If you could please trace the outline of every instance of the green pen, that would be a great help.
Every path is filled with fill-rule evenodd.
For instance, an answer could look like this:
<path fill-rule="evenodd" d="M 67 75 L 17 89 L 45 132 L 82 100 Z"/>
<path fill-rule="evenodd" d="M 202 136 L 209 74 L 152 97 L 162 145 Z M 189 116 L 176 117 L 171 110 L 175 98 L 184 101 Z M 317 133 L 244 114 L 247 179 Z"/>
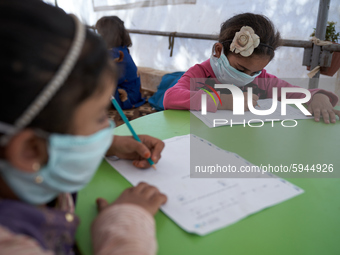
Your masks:
<path fill-rule="evenodd" d="M 111 101 L 121 117 L 125 123 L 127 125 L 135 140 L 142 143 L 140 139 L 134 130 L 129 121 L 122 110 L 120 106 L 114 97 L 112 95 L 111 100 Z M 152 167 L 156 170 L 156 168 L 153 161 L 152 161 L 151 157 L 147 159 L 147 160 Z"/>

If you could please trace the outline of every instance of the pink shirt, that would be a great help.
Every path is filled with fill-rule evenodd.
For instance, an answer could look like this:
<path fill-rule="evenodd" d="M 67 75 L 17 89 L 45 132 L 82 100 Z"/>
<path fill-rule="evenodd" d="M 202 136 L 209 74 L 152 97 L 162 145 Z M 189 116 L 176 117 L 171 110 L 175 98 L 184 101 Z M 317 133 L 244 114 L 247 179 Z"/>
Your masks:
<path fill-rule="evenodd" d="M 176 85 L 166 91 L 163 104 L 165 109 L 194 110 L 201 110 L 201 94 L 206 92 L 197 88 L 205 86 L 196 82 L 192 78 L 204 78 L 203 81 L 207 78 L 216 78 L 210 64 L 210 59 L 209 59 L 200 64 L 197 64 L 189 69 L 180 79 Z M 257 84 L 259 88 L 266 91 L 267 98 L 272 98 L 272 87 L 278 87 L 278 100 L 281 100 L 281 87 L 299 87 L 291 85 L 287 82 L 280 79 L 275 76 L 268 73 L 263 69 L 261 74 L 252 82 Z M 338 99 L 336 95 L 328 91 L 320 89 L 309 89 L 312 97 L 316 93 L 322 93 L 328 96 L 333 106 L 337 105 Z M 211 97 L 207 97 L 207 111 L 213 112 L 217 112 L 217 107 Z M 303 98 L 306 96 L 301 93 L 287 93 L 287 98 Z M 218 97 L 213 93 L 212 94 L 218 103 Z"/>

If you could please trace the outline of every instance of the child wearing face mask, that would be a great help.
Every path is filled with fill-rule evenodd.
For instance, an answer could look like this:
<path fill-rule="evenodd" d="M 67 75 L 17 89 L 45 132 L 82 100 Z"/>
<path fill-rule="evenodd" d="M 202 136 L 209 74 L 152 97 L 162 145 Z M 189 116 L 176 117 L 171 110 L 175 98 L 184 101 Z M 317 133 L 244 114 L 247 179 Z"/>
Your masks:
<path fill-rule="evenodd" d="M 251 86 L 254 92 L 252 96 L 253 100 L 253 105 L 257 106 L 257 99 L 272 98 L 272 93 L 273 87 L 278 87 L 278 100 L 281 100 L 281 87 L 296 87 L 266 72 L 265 67 L 273 58 L 275 51 L 280 45 L 280 34 L 275 29 L 271 21 L 263 15 L 249 13 L 245 13 L 234 16 L 222 24 L 219 37 L 219 42 L 214 45 L 211 57 L 207 60 L 190 68 L 181 78 L 175 86 L 167 90 L 164 97 L 164 109 L 170 109 L 201 110 L 201 94 L 205 92 L 201 88 L 206 88 L 213 87 L 215 83 L 228 84 L 233 84 L 243 90 L 245 101 L 245 110 L 249 110 L 247 103 L 247 88 Z M 339 100 L 336 95 L 330 92 L 320 89 L 310 89 L 311 94 L 311 98 L 308 103 L 308 110 L 314 115 L 315 121 L 319 121 L 322 116 L 325 123 L 336 123 L 336 115 L 340 116 L 340 111 L 333 109 Z M 232 110 L 233 106 L 232 96 L 229 90 L 223 89 L 217 92 L 220 96 L 222 103 L 216 106 L 212 98 L 207 97 L 207 111 L 215 112 L 219 109 Z M 287 93 L 287 98 L 303 98 L 306 96 L 301 93 Z M 219 102 L 217 96 L 212 93 L 216 102 Z"/>
<path fill-rule="evenodd" d="M 140 91 L 141 84 L 140 83 L 140 79 L 137 74 L 137 68 L 130 54 L 128 47 L 132 46 L 131 38 L 128 32 L 125 28 L 124 23 L 118 16 L 104 16 L 98 20 L 95 27 L 105 42 L 109 51 L 110 57 L 116 61 L 120 74 L 118 81 L 117 89 L 114 96 L 116 100 L 122 109 L 129 109 L 141 106 L 146 102 L 142 97 Z"/>
<path fill-rule="evenodd" d="M 144 168 L 149 167 L 147 157 L 157 163 L 164 145 L 162 141 L 149 136 L 140 136 L 142 144 L 129 137 L 113 136 L 113 123 L 108 120 L 106 111 L 115 88 L 117 73 L 108 60 L 108 55 L 104 42 L 97 36 L 91 32 L 74 16 L 65 14 L 61 9 L 50 6 L 39 0 L 2 0 L 0 4 L 0 23 L 7 26 L 0 26 L 0 40 L 3 48 L 0 54 L 2 89 L 0 96 L 0 142 L 0 253 L 13 255 L 24 254 L 75 254 L 75 234 L 79 221 L 74 212 L 76 193 L 90 181 L 103 158 L 104 154 L 132 160 L 135 167 Z M 155 229 L 153 215 L 166 200 L 166 196 L 160 193 L 158 189 L 145 183 L 140 184 L 123 192 L 119 198 L 111 204 L 102 198 L 97 199 L 98 215 L 92 225 L 93 254 L 156 254 Z"/>

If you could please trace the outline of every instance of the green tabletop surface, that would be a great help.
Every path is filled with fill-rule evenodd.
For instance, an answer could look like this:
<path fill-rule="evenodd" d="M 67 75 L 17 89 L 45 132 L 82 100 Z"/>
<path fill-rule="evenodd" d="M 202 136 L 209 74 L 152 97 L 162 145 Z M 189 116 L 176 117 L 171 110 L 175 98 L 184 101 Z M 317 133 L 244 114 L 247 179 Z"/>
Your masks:
<path fill-rule="evenodd" d="M 205 139 L 226 150 L 234 152 L 256 165 L 264 164 L 281 165 L 294 163 L 301 164 L 333 164 L 336 177 L 325 175 L 321 178 L 315 173 L 310 173 L 303 178 L 299 175 L 295 178 L 286 179 L 303 189 L 305 193 L 249 216 L 236 223 L 207 235 L 203 236 L 187 233 L 160 211 L 155 215 L 159 255 L 194 255 L 220 254 L 245 255 L 250 254 L 273 255 L 281 254 L 340 255 L 340 152 L 340 122 L 333 124 L 318 123 L 311 119 L 305 120 L 298 120 L 298 125 L 293 128 L 286 128 L 281 126 L 280 122 L 275 122 L 273 128 L 271 123 L 265 123 L 263 127 L 253 128 L 241 125 L 232 127 L 228 126 L 209 128 L 188 111 L 167 110 L 142 117 L 131 122 L 137 134 L 148 134 L 163 140 L 168 138 L 192 133 Z M 97 214 L 95 199 L 101 196 L 111 202 L 115 200 L 123 190 L 132 185 L 104 160 L 93 179 L 78 195 L 76 211 L 81 220 L 77 233 L 77 240 L 83 255 L 92 254 L 90 231 L 91 223 Z M 124 124 L 114 130 L 116 135 L 132 135 Z"/>

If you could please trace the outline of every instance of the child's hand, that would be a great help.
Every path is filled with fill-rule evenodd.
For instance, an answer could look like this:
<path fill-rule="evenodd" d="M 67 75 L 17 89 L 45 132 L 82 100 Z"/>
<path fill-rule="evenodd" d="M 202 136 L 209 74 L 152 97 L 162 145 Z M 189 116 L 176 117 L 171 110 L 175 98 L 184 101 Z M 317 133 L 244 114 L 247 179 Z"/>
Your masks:
<path fill-rule="evenodd" d="M 128 96 L 127 92 L 123 89 L 118 88 L 118 91 L 121 102 L 125 102 L 128 98 Z"/>
<path fill-rule="evenodd" d="M 153 137 L 146 135 L 138 135 L 142 143 L 138 142 L 131 136 L 114 136 L 114 140 L 106 155 L 108 156 L 112 156 L 114 155 L 122 159 L 126 159 L 133 160 L 133 165 L 139 168 L 146 168 L 151 167 L 147 160 L 151 155 L 152 162 L 157 163 L 161 157 L 161 152 L 165 146 L 163 141 Z"/>
<path fill-rule="evenodd" d="M 219 105 L 218 108 L 218 110 L 233 110 L 233 98 L 232 94 L 222 94 L 220 95 L 222 103 L 223 106 Z M 244 109 L 245 111 L 249 111 L 248 105 L 247 100 L 248 102 L 248 93 L 246 92 L 244 92 Z M 257 95 L 253 94 L 252 96 L 253 100 L 253 106 L 255 107 L 259 98 Z"/>
<path fill-rule="evenodd" d="M 222 105 L 219 104 L 217 108 L 219 110 L 232 110 L 233 108 L 233 99 L 232 94 L 221 94 L 220 96 L 222 103 Z"/>
<path fill-rule="evenodd" d="M 337 114 L 340 118 L 340 111 L 334 109 L 331 103 L 330 102 L 329 97 L 321 93 L 318 93 L 314 94 L 311 102 L 308 107 L 308 111 L 314 115 L 314 117 L 315 121 L 319 122 L 321 115 L 323 118 L 324 122 L 328 124 L 330 123 L 330 118 L 332 123 L 336 123 L 336 116 Z"/>
<path fill-rule="evenodd" d="M 244 93 L 244 107 L 245 111 L 249 111 L 248 102 L 248 92 L 244 92 L 243 95 Z M 257 102 L 259 99 L 258 95 L 254 94 L 252 94 L 252 103 L 254 107 L 257 105 Z"/>
<path fill-rule="evenodd" d="M 157 212 L 161 205 L 162 205 L 167 201 L 167 197 L 159 191 L 156 187 L 148 185 L 148 184 L 141 182 L 136 187 L 132 187 L 127 189 L 119 196 L 117 200 L 113 202 L 110 206 L 121 204 L 132 204 L 137 205 L 143 208 L 153 215 Z M 108 203 L 104 198 L 98 198 L 96 202 L 97 202 L 97 207 L 99 212 L 100 212 L 110 205 Z"/>
<path fill-rule="evenodd" d="M 113 59 L 114 62 L 117 63 L 122 62 L 124 58 L 124 53 L 121 51 L 119 51 L 119 57 Z"/>

